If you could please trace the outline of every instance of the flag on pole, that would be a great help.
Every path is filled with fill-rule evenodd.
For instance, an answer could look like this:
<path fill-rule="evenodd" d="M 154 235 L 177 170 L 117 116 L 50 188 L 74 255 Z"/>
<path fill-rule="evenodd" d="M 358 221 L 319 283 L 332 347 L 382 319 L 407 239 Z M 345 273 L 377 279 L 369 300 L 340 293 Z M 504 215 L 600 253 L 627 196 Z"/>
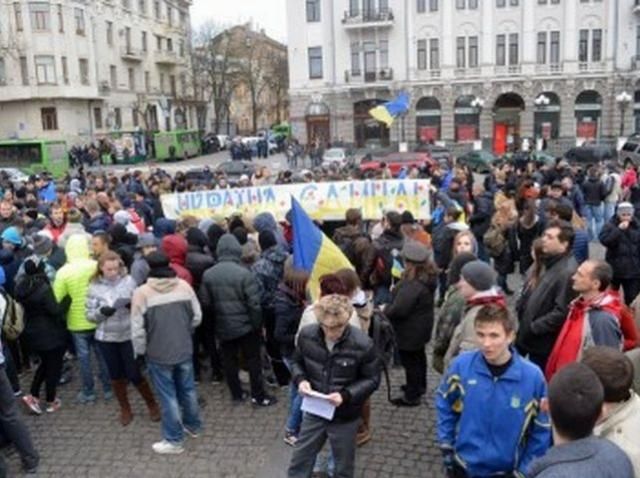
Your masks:
<path fill-rule="evenodd" d="M 344 268 L 354 269 L 352 265 L 339 247 L 328 238 L 312 221 L 298 201 L 292 197 L 293 256 L 295 268 L 303 270 L 310 274 L 308 286 L 311 297 L 314 301 L 319 297 L 320 287 L 319 279 L 326 274 L 333 273 Z"/>
<path fill-rule="evenodd" d="M 386 124 L 390 128 L 393 122 L 396 117 L 405 113 L 409 110 L 410 104 L 410 99 L 408 93 L 402 92 L 393 100 L 380 105 L 373 108 L 369 111 L 369 115 L 375 119 Z"/>

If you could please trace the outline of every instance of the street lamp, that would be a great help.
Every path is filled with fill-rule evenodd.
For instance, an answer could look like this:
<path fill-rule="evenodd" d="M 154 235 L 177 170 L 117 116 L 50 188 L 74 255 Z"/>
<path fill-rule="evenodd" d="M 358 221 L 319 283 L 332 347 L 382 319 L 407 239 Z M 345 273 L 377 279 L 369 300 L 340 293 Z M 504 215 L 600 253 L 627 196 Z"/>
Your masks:
<path fill-rule="evenodd" d="M 548 106 L 550 103 L 551 99 L 543 94 L 540 94 L 539 96 L 534 99 L 534 104 L 537 106 Z"/>
<path fill-rule="evenodd" d="M 619 106 L 620 110 L 621 117 L 620 124 L 620 131 L 619 136 L 622 137 L 624 133 L 624 123 L 625 111 L 632 99 L 631 95 L 625 91 L 624 91 L 616 95 L 615 99 Z"/>
<path fill-rule="evenodd" d="M 476 109 L 478 117 L 477 132 L 477 137 L 480 141 L 481 138 L 480 133 L 480 118 L 483 108 L 485 104 L 485 100 L 479 97 L 474 97 L 470 104 L 472 108 Z"/>

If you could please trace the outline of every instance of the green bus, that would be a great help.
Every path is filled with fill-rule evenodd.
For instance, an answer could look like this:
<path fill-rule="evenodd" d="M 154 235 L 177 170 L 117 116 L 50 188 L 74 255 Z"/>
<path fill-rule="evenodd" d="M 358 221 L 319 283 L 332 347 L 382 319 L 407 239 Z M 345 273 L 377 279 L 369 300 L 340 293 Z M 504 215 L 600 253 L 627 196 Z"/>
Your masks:
<path fill-rule="evenodd" d="M 154 135 L 155 155 L 155 159 L 159 161 L 165 161 L 171 159 L 181 160 L 186 157 L 193 157 L 199 155 L 201 150 L 201 142 L 198 130 L 177 130 L 175 131 L 159 132 Z"/>
<path fill-rule="evenodd" d="M 290 137 L 292 132 L 291 130 L 291 126 L 288 122 L 283 122 L 282 124 L 276 125 L 272 127 L 272 132 L 273 132 L 275 136 L 285 136 L 283 137 L 288 138 Z"/>
<path fill-rule="evenodd" d="M 102 164 L 112 164 L 114 159 L 118 163 L 131 164 L 143 162 L 147 159 L 147 154 L 145 142 L 145 133 L 142 131 L 118 131 L 109 133 L 96 137 L 100 143 L 107 146 L 108 152 L 102 153 Z"/>
<path fill-rule="evenodd" d="M 65 141 L 53 140 L 35 140 L 0 140 L 0 168 L 17 168 L 28 174 L 37 174 L 46 170 L 55 177 L 62 177 L 69 169 L 69 155 Z"/>

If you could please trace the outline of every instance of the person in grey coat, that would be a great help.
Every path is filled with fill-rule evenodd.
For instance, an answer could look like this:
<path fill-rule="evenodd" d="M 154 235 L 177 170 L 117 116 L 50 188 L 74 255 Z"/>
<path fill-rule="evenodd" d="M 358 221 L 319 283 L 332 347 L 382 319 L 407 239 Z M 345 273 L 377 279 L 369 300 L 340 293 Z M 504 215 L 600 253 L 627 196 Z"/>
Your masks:
<path fill-rule="evenodd" d="M 139 236 L 136 246 L 137 250 L 134 255 L 134 259 L 130 271 L 131 276 L 138 286 L 144 284 L 148 277 L 150 269 L 148 263 L 145 258 L 148 254 L 157 250 L 157 242 L 155 236 L 151 233 L 145 233 Z"/>
<path fill-rule="evenodd" d="M 549 385 L 548 402 L 552 425 L 554 445 L 545 455 L 532 463 L 527 474 L 528 478 L 573 478 L 578 477 L 619 478 L 634 478 L 634 472 L 631 462 L 625 453 L 611 441 L 593 436 L 593 431 L 597 421 L 601 414 L 604 402 L 604 388 L 595 372 L 583 363 L 573 363 L 566 366 L 555 375 Z"/>
<path fill-rule="evenodd" d="M 247 397 L 242 389 L 238 375 L 238 359 L 241 351 L 248 365 L 251 385 L 252 404 L 259 406 L 269 406 L 276 402 L 275 398 L 267 396 L 264 389 L 260 351 L 261 347 L 262 312 L 260 302 L 260 287 L 253 273 L 241 264 L 242 247 L 234 235 L 225 233 L 217 243 L 216 254 L 219 262 L 204 273 L 199 293 L 200 302 L 205 313 L 215 316 L 215 333 L 220 342 L 225 376 L 234 401 L 242 401 Z"/>

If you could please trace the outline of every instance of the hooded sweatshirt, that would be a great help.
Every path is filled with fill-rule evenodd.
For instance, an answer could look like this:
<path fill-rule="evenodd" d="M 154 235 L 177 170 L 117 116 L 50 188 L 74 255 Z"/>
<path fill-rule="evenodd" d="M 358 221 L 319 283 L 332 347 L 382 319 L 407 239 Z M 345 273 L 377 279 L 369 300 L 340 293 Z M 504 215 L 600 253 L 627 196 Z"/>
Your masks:
<path fill-rule="evenodd" d="M 259 233 L 268 230 L 273 232 L 279 245 L 283 247 L 288 251 L 288 244 L 284 236 L 273 215 L 269 212 L 264 212 L 259 214 L 254 218 L 253 225 L 255 230 Z"/>
<path fill-rule="evenodd" d="M 66 296 L 70 296 L 72 302 L 67 315 L 67 327 L 72 332 L 94 331 L 97 325 L 87 320 L 86 300 L 90 282 L 97 269 L 97 262 L 90 258 L 89 244 L 85 235 L 71 235 L 66 244 L 65 251 L 67 258 L 67 263 L 57 272 L 53 287 L 57 302 L 61 302 Z"/>
<path fill-rule="evenodd" d="M 170 260 L 170 266 L 177 274 L 178 278 L 182 279 L 192 286 L 193 286 L 193 277 L 190 271 L 185 267 L 188 244 L 186 240 L 183 236 L 176 234 L 171 234 L 166 236 L 162 240 L 161 247 Z"/>

